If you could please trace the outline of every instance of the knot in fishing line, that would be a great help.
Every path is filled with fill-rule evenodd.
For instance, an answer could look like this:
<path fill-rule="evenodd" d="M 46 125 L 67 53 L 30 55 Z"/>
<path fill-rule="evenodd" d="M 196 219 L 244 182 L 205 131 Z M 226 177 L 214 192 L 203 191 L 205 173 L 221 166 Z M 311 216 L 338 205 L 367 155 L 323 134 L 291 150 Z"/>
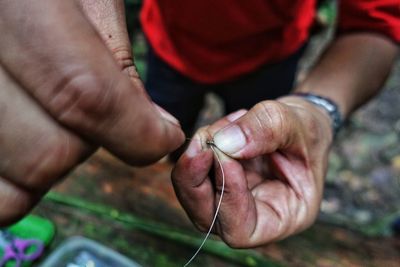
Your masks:
<path fill-rule="evenodd" d="M 213 140 L 214 139 L 208 139 L 210 140 L 206 140 L 206 144 L 211 147 L 217 147 Z"/>

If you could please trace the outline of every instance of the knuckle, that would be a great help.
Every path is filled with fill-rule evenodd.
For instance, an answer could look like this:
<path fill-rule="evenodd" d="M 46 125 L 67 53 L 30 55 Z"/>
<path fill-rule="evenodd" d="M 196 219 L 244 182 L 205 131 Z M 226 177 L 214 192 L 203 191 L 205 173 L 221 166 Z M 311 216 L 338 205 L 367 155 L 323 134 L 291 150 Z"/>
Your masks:
<path fill-rule="evenodd" d="M 224 242 L 230 247 L 235 249 L 242 248 L 247 247 L 246 238 L 239 238 L 235 236 L 228 234 L 224 233 L 221 237 Z"/>
<path fill-rule="evenodd" d="M 32 197 L 31 195 L 23 191 L 18 189 L 17 187 L 11 186 L 4 181 L 2 181 L 3 189 L 1 190 L 0 213 L 0 227 L 7 226 L 17 221 L 27 214 L 31 209 L 36 201 Z"/>
<path fill-rule="evenodd" d="M 123 71 L 128 69 L 133 71 L 129 71 L 130 76 L 136 77 L 139 78 L 138 72 L 136 71 L 136 67 L 135 67 L 133 58 L 130 49 L 125 47 L 120 47 L 122 48 L 117 48 L 112 51 L 113 56 L 117 63 Z"/>
<path fill-rule="evenodd" d="M 49 101 L 51 110 L 56 118 L 63 123 L 74 126 L 77 124 L 80 125 L 87 124 L 92 121 L 97 121 L 109 114 L 113 113 L 115 106 L 115 100 L 111 90 L 112 83 L 103 81 L 100 75 L 92 71 L 84 71 L 75 75 L 67 75 L 57 89 L 52 99 Z"/>
<path fill-rule="evenodd" d="M 277 136 L 281 136 L 287 133 L 287 124 L 285 119 L 287 116 L 288 111 L 286 107 L 280 103 L 276 101 L 264 101 L 257 104 L 254 109 L 254 113 L 255 119 L 261 129 L 262 129 L 263 137 L 267 139 L 273 139 Z"/>
<path fill-rule="evenodd" d="M 27 163 L 23 177 L 18 182 L 22 186 L 32 191 L 42 192 L 47 190 L 65 173 L 72 167 L 70 162 L 73 154 L 68 140 L 63 140 L 60 138 L 49 138 L 42 141 L 39 149 L 36 153 L 36 157 L 32 157 L 31 161 Z M 71 162 L 75 162 L 74 158 Z"/>

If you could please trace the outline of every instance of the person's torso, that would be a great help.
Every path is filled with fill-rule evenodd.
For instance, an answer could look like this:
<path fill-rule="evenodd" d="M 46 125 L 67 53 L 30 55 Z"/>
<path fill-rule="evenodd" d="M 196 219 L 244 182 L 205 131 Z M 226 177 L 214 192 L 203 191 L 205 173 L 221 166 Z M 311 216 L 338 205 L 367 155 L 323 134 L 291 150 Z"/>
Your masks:
<path fill-rule="evenodd" d="M 308 32 L 313 20 L 315 8 L 315 0 L 217 0 L 190 1 L 186 0 L 145 0 L 141 15 L 141 19 L 144 31 L 155 53 L 174 68 L 190 78 L 201 82 L 210 83 L 224 81 L 249 72 L 266 63 L 279 61 L 293 53 L 304 43 L 308 36 Z"/>

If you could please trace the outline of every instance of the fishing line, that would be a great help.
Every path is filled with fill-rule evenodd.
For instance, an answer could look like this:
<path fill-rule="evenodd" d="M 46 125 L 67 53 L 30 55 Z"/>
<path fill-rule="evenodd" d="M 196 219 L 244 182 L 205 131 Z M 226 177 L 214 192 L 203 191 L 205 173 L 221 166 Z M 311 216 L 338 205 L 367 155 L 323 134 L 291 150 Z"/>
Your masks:
<path fill-rule="evenodd" d="M 195 258 L 201 250 L 208 238 L 213 228 L 217 218 L 219 212 L 223 197 L 225 188 L 225 175 L 223 167 L 220 159 L 218 154 L 216 150 L 218 148 L 214 143 L 212 140 L 210 140 L 206 142 L 210 147 L 215 155 L 221 171 L 222 179 L 222 184 L 221 193 L 213 219 L 208 231 L 201 244 L 197 250 L 194 254 L 183 267 L 187 267 Z"/>

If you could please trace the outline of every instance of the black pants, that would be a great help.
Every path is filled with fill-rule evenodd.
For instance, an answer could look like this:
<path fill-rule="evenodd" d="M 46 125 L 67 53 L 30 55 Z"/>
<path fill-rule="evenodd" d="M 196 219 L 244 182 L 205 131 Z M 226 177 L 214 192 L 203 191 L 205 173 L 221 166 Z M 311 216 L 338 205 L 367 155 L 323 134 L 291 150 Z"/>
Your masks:
<path fill-rule="evenodd" d="M 209 85 L 196 82 L 179 73 L 164 62 L 149 48 L 148 57 L 148 65 L 146 81 L 146 88 L 152 100 L 172 114 L 179 120 L 184 131 L 187 136 L 191 136 L 200 111 L 204 103 L 204 97 L 207 92 L 213 92 L 220 96 L 224 102 L 225 106 L 225 112 L 230 113 L 242 108 L 249 109 L 257 103 L 263 100 L 274 99 L 278 97 L 289 93 L 293 86 L 296 71 L 299 60 L 304 51 L 305 46 L 284 61 L 274 64 L 268 64 L 249 74 L 243 75 L 232 81 Z"/>

